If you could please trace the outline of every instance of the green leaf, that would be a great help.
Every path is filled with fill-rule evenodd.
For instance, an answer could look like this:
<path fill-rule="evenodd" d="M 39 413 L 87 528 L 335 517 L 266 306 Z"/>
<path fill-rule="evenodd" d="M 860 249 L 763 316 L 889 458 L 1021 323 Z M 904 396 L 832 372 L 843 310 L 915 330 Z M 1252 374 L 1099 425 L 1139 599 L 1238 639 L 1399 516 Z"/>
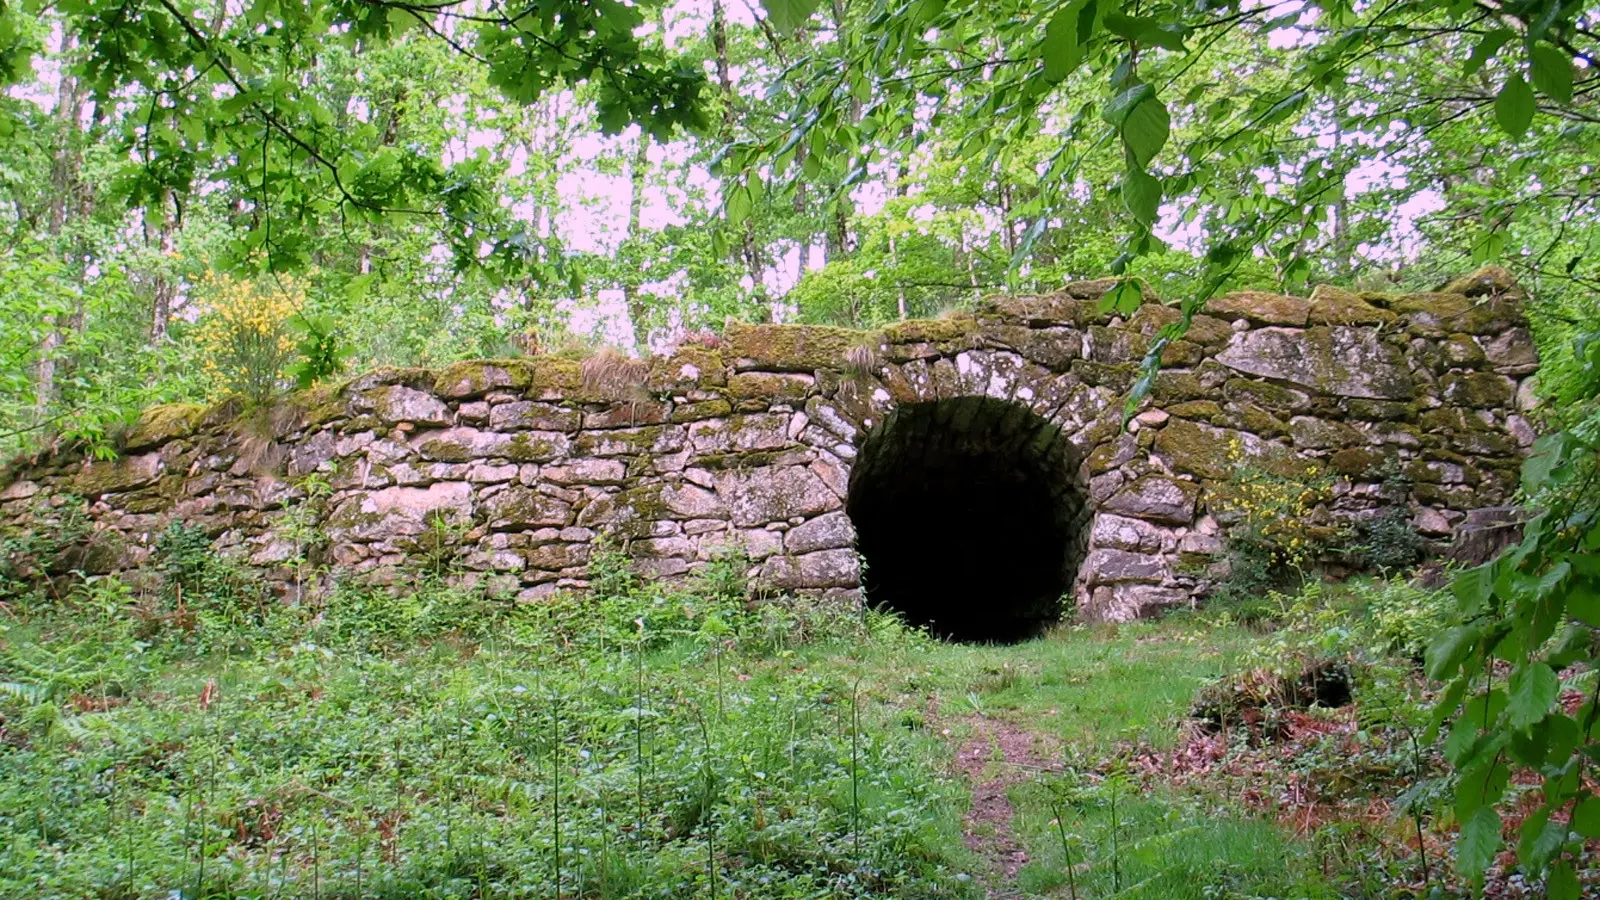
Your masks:
<path fill-rule="evenodd" d="M 1143 300 L 1142 290 L 1134 279 L 1127 279 L 1120 282 L 1112 289 L 1102 296 L 1098 303 L 1097 309 L 1101 313 L 1114 313 L 1125 316 L 1130 315 L 1138 309 Z"/>
<path fill-rule="evenodd" d="M 1499 50 L 1503 46 L 1514 37 L 1514 32 L 1508 28 L 1497 28 L 1487 33 L 1474 48 L 1463 68 L 1463 76 L 1470 76 L 1480 70 Z"/>
<path fill-rule="evenodd" d="M 1525 728 L 1545 718 L 1559 693 L 1559 680 L 1555 672 L 1545 663 L 1533 663 L 1514 672 L 1509 681 L 1509 720 L 1515 728 Z"/>
<path fill-rule="evenodd" d="M 1141 83 L 1127 88 L 1114 97 L 1101 113 L 1101 119 L 1121 130 L 1132 111 L 1144 101 L 1155 97 L 1155 90 L 1152 85 Z"/>
<path fill-rule="evenodd" d="M 1500 817 L 1491 807 L 1485 806 L 1476 810 L 1463 824 L 1456 847 L 1458 869 L 1464 877 L 1475 883 L 1480 881 L 1485 871 L 1492 862 L 1502 843 Z"/>
<path fill-rule="evenodd" d="M 1044 77 L 1051 82 L 1061 81 L 1079 65 L 1083 58 L 1083 46 L 1078 34 L 1079 3 L 1072 3 L 1060 8 L 1047 24 L 1040 50 L 1044 63 Z"/>
<path fill-rule="evenodd" d="M 1582 889 L 1572 864 L 1563 858 L 1552 867 L 1546 881 L 1546 900 L 1579 900 L 1582 896 Z"/>
<path fill-rule="evenodd" d="M 1425 656 L 1427 675 L 1436 680 L 1443 680 L 1452 676 L 1467 658 L 1481 633 L 1477 628 L 1470 626 L 1459 626 L 1440 633 L 1426 650 Z"/>
<path fill-rule="evenodd" d="M 773 27 L 783 34 L 791 34 L 808 20 L 818 7 L 820 0 L 762 0 L 762 4 Z"/>
<path fill-rule="evenodd" d="M 1557 432 L 1539 437 L 1534 443 L 1531 454 L 1523 463 L 1521 471 L 1521 479 L 1523 490 L 1531 495 L 1546 484 L 1557 467 L 1565 460 L 1568 447 L 1566 432 Z"/>
<path fill-rule="evenodd" d="M 727 219 L 730 225 L 739 225 L 747 219 L 753 208 L 753 202 L 750 189 L 742 184 L 735 187 L 729 192 L 726 204 L 726 211 Z"/>
<path fill-rule="evenodd" d="M 1500 91 L 1494 102 L 1494 109 L 1496 120 L 1502 131 L 1513 137 L 1522 137 L 1531 125 L 1535 107 L 1534 92 L 1519 74 L 1512 74 Z"/>
<path fill-rule="evenodd" d="M 1455 809 L 1458 819 L 1466 821 L 1480 808 L 1496 804 L 1504 794 L 1510 778 L 1510 769 L 1502 763 L 1491 760 L 1488 765 L 1481 766 L 1463 774 L 1457 786 Z"/>
<path fill-rule="evenodd" d="M 1472 613 L 1486 606 L 1494 596 L 1495 570 L 1493 563 L 1487 563 L 1461 573 L 1452 582 L 1451 589 L 1457 600 L 1459 612 Z"/>
<path fill-rule="evenodd" d="M 1134 163 L 1140 169 L 1145 169 L 1169 139 L 1171 121 L 1170 115 L 1164 104 L 1152 93 L 1132 106 L 1122 125 L 1122 135 L 1125 147 Z"/>
<path fill-rule="evenodd" d="M 1152 225 L 1156 217 L 1162 195 L 1161 180 L 1139 170 L 1127 172 L 1123 181 L 1122 194 L 1125 205 L 1136 221 L 1146 226 Z"/>
<path fill-rule="evenodd" d="M 1588 797 L 1576 804 L 1571 819 L 1571 828 L 1586 838 L 1600 838 L 1600 798 L 1594 797 Z"/>
<path fill-rule="evenodd" d="M 1546 96 L 1564 105 L 1570 104 L 1573 96 L 1573 66 L 1571 58 L 1561 50 L 1547 43 L 1537 42 L 1530 47 L 1531 71 L 1534 86 Z"/>

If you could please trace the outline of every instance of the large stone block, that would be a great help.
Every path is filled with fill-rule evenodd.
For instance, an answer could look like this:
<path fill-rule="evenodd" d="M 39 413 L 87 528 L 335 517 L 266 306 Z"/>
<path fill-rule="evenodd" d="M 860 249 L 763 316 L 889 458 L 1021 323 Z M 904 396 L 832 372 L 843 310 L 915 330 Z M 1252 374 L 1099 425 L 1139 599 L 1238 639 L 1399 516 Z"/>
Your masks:
<path fill-rule="evenodd" d="M 1383 341 L 1375 330 L 1362 328 L 1318 326 L 1302 330 L 1283 328 L 1262 328 L 1238 333 L 1215 359 L 1222 364 L 1246 374 L 1288 382 L 1331 395 L 1386 400 L 1409 400 L 1416 394 L 1413 380 L 1401 350 Z"/>

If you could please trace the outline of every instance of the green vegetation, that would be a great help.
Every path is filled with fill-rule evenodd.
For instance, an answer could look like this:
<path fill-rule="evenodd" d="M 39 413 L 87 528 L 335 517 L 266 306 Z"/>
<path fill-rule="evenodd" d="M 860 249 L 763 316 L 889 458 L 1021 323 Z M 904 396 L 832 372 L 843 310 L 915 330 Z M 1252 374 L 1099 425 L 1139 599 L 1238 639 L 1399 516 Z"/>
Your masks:
<path fill-rule="evenodd" d="M 323 598 L 282 604 L 179 525 L 162 536 L 145 590 L 112 578 L 82 580 L 59 599 L 18 589 L 9 596 L 0 639 L 0 895 L 68 897 L 546 897 L 631 897 L 977 897 L 1008 884 L 1028 897 L 1389 897 L 1399 883 L 1459 894 L 1445 864 L 1457 825 L 1438 744 L 1427 740 L 1418 647 L 1446 621 L 1444 595 L 1389 581 L 1270 595 L 1271 612 L 1243 624 L 1227 611 L 1176 613 L 1157 623 L 1061 628 L 1042 639 L 1005 647 L 938 644 L 881 615 L 796 601 L 747 604 L 742 559 L 722 558 L 680 589 L 640 582 L 611 550 L 594 561 L 594 593 L 517 607 L 451 583 L 444 564 L 388 590 L 341 584 Z M 1433 857 L 1426 867 L 1413 848 L 1418 834 Z"/>

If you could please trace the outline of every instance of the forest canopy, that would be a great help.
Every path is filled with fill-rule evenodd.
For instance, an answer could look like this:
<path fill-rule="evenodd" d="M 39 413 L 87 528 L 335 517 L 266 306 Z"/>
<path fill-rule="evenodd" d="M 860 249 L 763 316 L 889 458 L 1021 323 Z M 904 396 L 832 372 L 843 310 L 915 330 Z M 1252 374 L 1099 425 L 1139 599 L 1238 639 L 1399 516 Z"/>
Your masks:
<path fill-rule="evenodd" d="M 245 389 L 199 372 L 220 350 L 213 320 L 255 297 L 282 314 L 251 339 L 278 348 L 265 381 L 306 382 L 349 366 L 415 364 L 607 342 L 634 353 L 735 317 L 860 325 L 937 314 L 992 291 L 1049 289 L 1072 277 L 1121 276 L 1106 304 L 1129 313 L 1149 289 L 1190 309 L 1218 290 L 1239 287 L 1301 288 L 1312 280 L 1429 286 L 1484 261 L 1505 264 L 1542 298 L 1541 329 L 1571 329 L 1593 294 L 1596 13 L 1577 4 L 1530 2 L 1034 3 L 741 0 L 491 2 L 118 0 L 0 2 L 0 203 L 4 404 L 12 448 L 62 436 L 96 441 L 141 404 Z"/>

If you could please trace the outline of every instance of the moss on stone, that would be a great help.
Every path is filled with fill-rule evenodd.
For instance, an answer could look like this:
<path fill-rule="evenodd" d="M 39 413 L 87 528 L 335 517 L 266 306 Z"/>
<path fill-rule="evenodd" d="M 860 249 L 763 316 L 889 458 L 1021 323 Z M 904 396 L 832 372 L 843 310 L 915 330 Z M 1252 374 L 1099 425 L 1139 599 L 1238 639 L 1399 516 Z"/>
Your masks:
<path fill-rule="evenodd" d="M 679 405 L 674 408 L 671 415 L 671 421 L 675 423 L 684 423 L 725 416 L 733 413 L 733 407 L 729 400 L 718 398 L 699 402 Z"/>
<path fill-rule="evenodd" d="M 824 369 L 841 370 L 845 367 L 847 355 L 851 349 L 869 341 L 873 335 L 868 332 L 829 326 L 801 325 L 783 325 L 730 323 L 725 336 L 731 353 L 740 369 L 762 369 L 771 371 L 808 372 Z"/>
<path fill-rule="evenodd" d="M 448 399 L 466 399 L 477 397 L 496 389 L 525 389 L 532 381 L 532 373 L 525 360 L 468 360 L 450 364 L 438 372 L 432 390 L 438 396 Z"/>
<path fill-rule="evenodd" d="M 1151 396 L 1157 404 L 1177 403 L 1210 398 L 1215 392 L 1206 387 L 1199 377 L 1193 371 L 1171 370 L 1162 370 L 1157 372 L 1151 391 Z"/>
<path fill-rule="evenodd" d="M 153 483 L 158 477 L 159 465 L 153 452 L 142 456 L 126 457 L 118 460 L 95 462 L 81 469 L 72 480 L 72 492 L 86 498 L 96 498 L 107 493 L 125 491 Z"/>
<path fill-rule="evenodd" d="M 1135 362 L 1117 363 L 1106 363 L 1083 359 L 1076 359 L 1071 364 L 1071 371 L 1087 384 L 1094 386 L 1107 387 L 1119 393 L 1126 393 L 1138 376 L 1138 366 Z"/>
<path fill-rule="evenodd" d="M 1366 421 L 1414 421 L 1418 414 L 1418 407 L 1416 403 L 1355 398 L 1347 398 L 1344 403 L 1345 410 L 1351 418 Z"/>
<path fill-rule="evenodd" d="M 1164 407 L 1165 411 L 1176 417 L 1193 420 L 1209 421 L 1222 414 L 1222 407 L 1214 400 L 1196 400 L 1177 403 Z"/>
<path fill-rule="evenodd" d="M 1353 447 L 1337 451 L 1330 457 L 1330 465 L 1337 473 L 1354 478 L 1365 477 L 1374 477 L 1384 469 L 1388 458 L 1384 454 L 1369 448 Z"/>
<path fill-rule="evenodd" d="M 327 385 L 320 385 L 290 394 L 283 402 L 298 409 L 307 427 L 314 427 L 349 417 L 352 412 L 337 386 Z"/>
<path fill-rule="evenodd" d="M 884 330 L 884 338 L 890 343 L 914 343 L 919 342 L 942 343 L 958 341 L 971 337 L 978 329 L 977 319 L 969 314 L 961 314 L 935 319 L 908 320 L 891 325 Z"/>
<path fill-rule="evenodd" d="M 125 436 L 122 447 L 126 451 L 136 451 L 159 446 L 176 439 L 190 436 L 198 429 L 207 411 L 202 405 L 190 403 L 173 403 L 151 407 L 145 410 Z"/>
<path fill-rule="evenodd" d="M 1287 423 L 1256 404 L 1246 402 L 1242 403 L 1230 403 L 1216 419 L 1216 424 L 1270 438 L 1285 436 L 1289 433 L 1289 427 Z"/>
<path fill-rule="evenodd" d="M 1105 284 L 1105 288 L 1090 288 L 1082 292 L 1086 296 L 1079 296 L 1070 292 L 1045 295 L 1001 296 L 985 298 L 980 311 L 991 314 L 1006 323 L 1039 326 L 1061 325 L 1080 326 L 1092 318 L 1094 304 L 1084 302 L 1087 294 L 1094 294 L 1091 299 L 1097 301 L 1116 280 L 1106 280 L 1096 284 Z"/>
<path fill-rule="evenodd" d="M 1169 420 L 1156 434 L 1154 450 L 1166 458 L 1174 471 L 1194 475 L 1204 479 L 1219 480 L 1227 478 L 1230 473 L 1229 450 L 1233 436 L 1223 430 L 1204 427 L 1182 419 L 1173 418 Z"/>
<path fill-rule="evenodd" d="M 695 457 L 694 463 L 695 467 L 718 471 L 746 469 L 776 464 L 781 457 L 784 451 L 749 451 L 712 454 Z"/>
<path fill-rule="evenodd" d="M 671 355 L 651 359 L 647 384 L 650 391 L 662 393 L 696 387 L 710 388 L 724 386 L 727 382 L 726 362 L 721 352 L 716 349 L 692 345 L 678 347 Z"/>
<path fill-rule="evenodd" d="M 1510 272 L 1502 266 L 1486 265 L 1468 275 L 1452 280 L 1440 289 L 1443 292 L 1460 294 L 1469 297 L 1488 295 L 1511 295 L 1520 297 L 1523 292 Z"/>
<path fill-rule="evenodd" d="M 1421 314 L 1441 319 L 1463 314 L 1471 308 L 1472 302 L 1464 295 L 1457 293 L 1418 293 L 1395 298 L 1390 305 L 1397 312 L 1410 315 Z"/>
<path fill-rule="evenodd" d="M 1460 406 L 1483 409 L 1511 407 L 1515 388 L 1509 378 L 1490 372 L 1480 372 L 1464 373 L 1452 372 L 1441 378 L 1442 398 L 1448 402 Z"/>
<path fill-rule="evenodd" d="M 553 461 L 561 456 L 565 448 L 551 439 L 538 437 L 528 432 L 519 432 L 513 436 L 501 452 L 506 459 L 516 462 L 526 462 L 541 463 Z"/>
<path fill-rule="evenodd" d="M 664 426 L 650 425 L 635 428 L 582 432 L 573 439 L 571 455 L 575 457 L 598 455 L 596 451 L 606 444 L 621 444 L 626 448 L 623 453 L 607 453 L 605 456 L 630 455 L 651 453 L 664 434 Z"/>
<path fill-rule="evenodd" d="M 1226 399 L 1236 402 L 1253 404 L 1282 414 L 1304 408 L 1308 401 L 1308 396 L 1303 392 L 1268 382 L 1241 377 L 1229 378 L 1223 387 L 1223 394 Z"/>
<path fill-rule="evenodd" d="M 1449 366 L 1477 368 L 1486 363 L 1486 357 L 1480 345 L 1472 336 L 1461 333 L 1448 335 L 1442 342 L 1440 347 L 1444 360 Z"/>
<path fill-rule="evenodd" d="M 1253 323 L 1268 325 L 1302 327 L 1306 324 L 1310 307 L 1306 300 L 1291 296 L 1255 291 L 1240 291 L 1213 298 L 1206 305 L 1206 312 L 1221 319 L 1235 320 L 1242 318 Z"/>
<path fill-rule="evenodd" d="M 736 401 L 756 400 L 761 401 L 788 400 L 803 400 L 815 392 L 815 382 L 806 375 L 751 372 L 735 374 L 728 379 L 727 386 L 728 395 Z"/>
<path fill-rule="evenodd" d="M 1387 325 L 1398 319 L 1397 313 L 1373 304 L 1360 295 L 1334 287 L 1323 285 L 1315 288 L 1310 298 L 1309 322 L 1314 325 Z"/>

